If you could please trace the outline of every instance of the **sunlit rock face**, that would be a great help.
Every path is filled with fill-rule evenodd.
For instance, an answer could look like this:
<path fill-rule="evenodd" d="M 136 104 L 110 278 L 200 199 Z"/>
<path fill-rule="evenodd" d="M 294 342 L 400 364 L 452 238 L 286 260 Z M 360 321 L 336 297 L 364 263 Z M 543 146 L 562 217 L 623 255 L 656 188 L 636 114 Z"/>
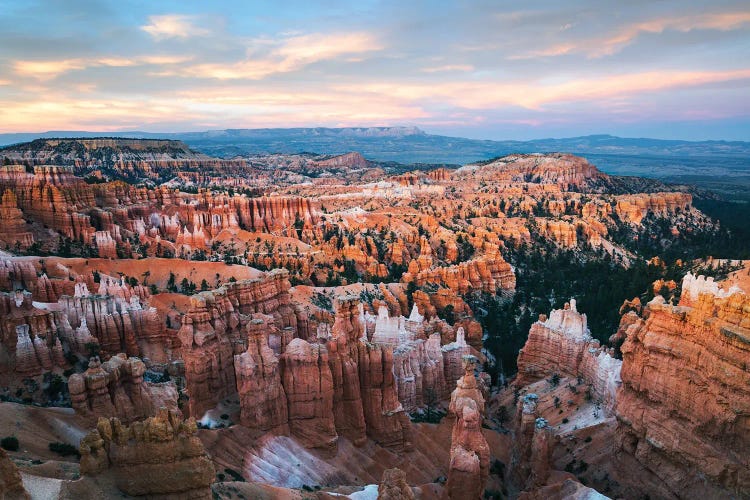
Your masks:
<path fill-rule="evenodd" d="M 709 279 L 688 274 L 684 279 L 680 306 L 669 305 L 659 296 L 646 305 L 641 317 L 627 325 L 623 346 L 622 385 L 617 398 L 617 443 L 620 450 L 633 456 L 648 469 L 656 473 L 675 496 L 712 498 L 728 495 L 741 495 L 750 490 L 750 334 L 750 298 L 736 289 L 724 289 Z"/>

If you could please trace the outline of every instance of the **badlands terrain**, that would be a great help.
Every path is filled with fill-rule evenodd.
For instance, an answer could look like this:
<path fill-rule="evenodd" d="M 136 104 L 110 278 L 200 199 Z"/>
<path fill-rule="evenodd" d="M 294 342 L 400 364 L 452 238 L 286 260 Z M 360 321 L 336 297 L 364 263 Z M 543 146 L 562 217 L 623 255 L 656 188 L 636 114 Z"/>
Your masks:
<path fill-rule="evenodd" d="M 582 158 L 564 153 L 512 155 L 460 166 L 373 161 L 358 154 L 245 154 L 223 159 L 194 151 L 179 141 L 111 138 L 63 139 L 50 138 L 0 150 L 0 498 L 147 498 L 380 499 L 750 498 L 750 265 L 747 241 L 722 222 L 699 210 L 694 189 L 647 179 L 609 176 Z"/>

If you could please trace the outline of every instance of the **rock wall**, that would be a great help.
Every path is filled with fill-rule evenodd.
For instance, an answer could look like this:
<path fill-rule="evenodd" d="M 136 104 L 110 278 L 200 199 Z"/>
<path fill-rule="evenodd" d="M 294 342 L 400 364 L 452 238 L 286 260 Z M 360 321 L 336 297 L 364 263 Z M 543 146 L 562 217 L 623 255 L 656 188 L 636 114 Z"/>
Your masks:
<path fill-rule="evenodd" d="M 2 199 L 0 203 L 0 243 L 3 243 L 6 248 L 15 249 L 26 249 L 34 243 L 33 235 L 27 230 L 22 211 L 18 208 L 16 194 L 7 188 L 2 195 Z"/>
<path fill-rule="evenodd" d="M 617 441 L 619 449 L 635 457 L 641 464 L 661 478 L 668 489 L 681 498 L 743 497 L 750 494 L 750 313 L 750 298 L 737 290 L 724 290 L 711 281 L 688 275 L 683 282 L 683 291 L 679 306 L 670 306 L 659 295 L 645 307 L 641 319 L 630 318 L 623 346 L 622 385 L 617 398 Z"/>
<path fill-rule="evenodd" d="M 335 314 L 330 339 L 326 344 L 329 355 L 329 365 L 333 379 L 333 400 L 335 425 L 338 433 L 345 436 L 358 446 L 362 445 L 366 440 L 367 425 L 365 419 L 362 389 L 360 385 L 360 372 L 359 359 L 360 339 L 366 338 L 365 327 L 361 317 L 360 305 L 358 297 L 346 296 L 338 296 L 334 304 Z"/>
<path fill-rule="evenodd" d="M 410 272 L 404 275 L 403 281 L 414 281 L 418 287 L 424 286 L 429 283 L 440 285 L 446 287 L 459 294 L 465 294 L 471 291 L 482 291 L 493 294 L 511 292 L 515 290 L 515 276 L 509 264 L 505 262 L 499 252 L 448 267 L 434 267 L 413 273 L 410 265 Z"/>
<path fill-rule="evenodd" d="M 537 410 L 538 396 L 532 392 L 519 399 L 515 419 L 515 431 L 508 476 L 511 483 L 516 488 L 521 491 L 533 492 L 546 484 L 551 472 L 551 457 L 554 444 L 554 435 L 546 420 L 540 417 Z"/>
<path fill-rule="evenodd" d="M 212 498 L 210 485 L 215 479 L 214 467 L 201 442 L 195 434 L 197 429 L 195 421 L 191 419 L 184 421 L 176 411 L 160 410 L 156 416 L 125 426 L 116 418 L 99 418 L 96 429 L 83 438 L 80 445 L 81 461 L 80 471 L 84 475 L 110 475 L 118 489 L 125 494 L 130 496 L 166 499 L 188 498 L 192 500 L 208 500 Z"/>

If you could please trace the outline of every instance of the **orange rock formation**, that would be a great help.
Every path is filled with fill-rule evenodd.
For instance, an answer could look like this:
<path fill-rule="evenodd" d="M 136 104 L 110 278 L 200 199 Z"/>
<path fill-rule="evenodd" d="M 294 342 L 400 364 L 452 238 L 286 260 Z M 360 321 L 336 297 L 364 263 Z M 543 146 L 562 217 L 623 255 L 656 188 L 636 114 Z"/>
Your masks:
<path fill-rule="evenodd" d="M 684 280 L 680 306 L 667 305 L 659 295 L 645 307 L 642 317 L 626 328 L 627 338 L 623 344 L 622 387 L 618 394 L 617 409 L 618 424 L 617 439 L 619 447 L 661 478 L 675 496 L 712 498 L 727 495 L 744 495 L 750 491 L 750 444 L 748 428 L 750 409 L 750 299 L 738 290 L 724 290 L 711 281 L 689 275 Z"/>
<path fill-rule="evenodd" d="M 155 498 L 185 498 L 207 500 L 212 498 L 210 485 L 215 479 L 215 469 L 201 442 L 195 434 L 197 428 L 194 419 L 183 421 L 177 412 L 162 410 L 155 416 L 125 427 L 117 418 L 108 419 L 99 418 L 96 429 L 83 438 L 80 445 L 81 459 L 81 475 L 110 475 L 120 491 L 127 495 Z"/>

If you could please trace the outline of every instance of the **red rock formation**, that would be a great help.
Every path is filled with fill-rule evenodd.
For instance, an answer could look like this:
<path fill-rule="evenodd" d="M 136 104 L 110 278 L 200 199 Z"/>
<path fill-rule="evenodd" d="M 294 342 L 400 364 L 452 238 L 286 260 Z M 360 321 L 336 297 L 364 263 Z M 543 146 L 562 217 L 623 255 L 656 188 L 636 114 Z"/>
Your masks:
<path fill-rule="evenodd" d="M 387 469 L 383 472 L 381 481 L 378 488 L 378 495 L 377 500 L 411 500 L 415 499 L 414 493 L 409 486 L 406 480 L 406 474 L 401 470 L 397 468 Z"/>
<path fill-rule="evenodd" d="M 445 497 L 452 500 L 475 500 L 481 498 L 489 475 L 490 450 L 487 442 L 481 431 L 481 424 L 484 411 L 484 399 L 474 374 L 474 366 L 477 358 L 468 355 L 464 360 L 465 375 L 458 381 L 456 388 L 451 395 L 450 412 L 455 418 L 451 439 L 451 456 L 447 483 L 445 489 Z"/>
<path fill-rule="evenodd" d="M 529 182 L 545 184 L 555 184 L 562 189 L 569 190 L 573 188 L 577 189 L 594 186 L 607 176 L 582 158 L 567 154 L 544 154 L 510 155 L 478 168 L 470 169 L 471 166 L 458 170 L 454 177 L 461 177 L 469 173 L 480 178 L 495 179 L 506 179 L 513 182 Z"/>
<path fill-rule="evenodd" d="M 34 174 L 28 174 L 23 166 L 0 166 L 0 188 L 12 190 L 16 195 L 18 206 L 24 213 L 25 217 L 58 231 L 68 238 L 85 242 L 91 242 L 95 230 L 91 225 L 89 217 L 77 211 L 95 206 L 92 188 L 81 179 L 74 176 L 72 169 L 58 166 L 34 166 Z"/>
<path fill-rule="evenodd" d="M 551 456 L 554 443 L 552 432 L 545 419 L 540 417 L 537 411 L 538 395 L 531 393 L 523 396 L 518 402 L 515 420 L 515 432 L 509 474 L 510 479 L 517 489 L 532 492 L 547 484 L 551 469 Z"/>
<path fill-rule="evenodd" d="M 205 292 L 192 296 L 190 309 L 182 319 L 182 325 L 178 333 L 182 348 L 182 355 L 185 366 L 186 388 L 188 399 L 187 413 L 191 416 L 202 417 L 206 411 L 214 407 L 220 401 L 236 390 L 236 381 L 233 355 L 234 351 L 231 339 L 226 333 L 226 322 L 220 311 L 226 299 L 225 289 L 212 292 Z M 236 322 L 234 328 L 240 323 L 234 311 L 229 311 L 229 317 Z"/>
<path fill-rule="evenodd" d="M 159 408 L 177 410 L 177 390 L 173 383 L 151 384 L 144 381 L 143 376 L 146 370 L 144 363 L 137 358 L 129 358 L 123 354 L 111 357 L 108 361 L 101 363 L 98 358 L 92 358 L 86 371 L 82 374 L 74 374 L 69 377 L 68 384 L 72 405 L 76 412 L 91 422 L 96 422 L 99 417 L 117 417 L 125 422 L 131 422 L 155 415 Z"/>
<path fill-rule="evenodd" d="M 328 361 L 328 354 L 324 346 L 311 344 L 301 339 L 293 339 L 287 347 L 281 359 L 283 385 L 286 393 L 289 418 L 290 433 L 307 447 L 319 449 L 329 455 L 334 455 L 337 450 L 338 436 L 336 432 L 333 410 L 333 380 Z"/>
<path fill-rule="evenodd" d="M 0 242 L 4 243 L 7 248 L 14 249 L 17 244 L 19 249 L 26 249 L 34 243 L 33 235 L 27 231 L 22 211 L 18 208 L 16 195 L 10 189 L 6 189 L 2 196 L 2 201 L 0 204 Z"/>
<path fill-rule="evenodd" d="M 0 288 L 6 291 L 14 291 L 20 289 L 33 290 L 33 286 L 37 280 L 37 276 L 36 271 L 32 262 L 25 260 L 14 259 L 12 260 L 0 260 Z"/>
<path fill-rule="evenodd" d="M 419 339 L 400 345 L 394 349 L 394 372 L 395 380 L 398 390 L 398 398 L 407 412 L 412 412 L 423 406 L 433 406 L 446 395 L 446 378 L 444 372 L 444 361 L 440 343 L 440 337 L 439 333 L 433 333 L 428 340 Z"/>
<path fill-rule="evenodd" d="M 186 389 L 189 398 L 187 411 L 189 415 L 200 417 L 209 409 L 234 392 L 237 387 L 233 354 L 241 354 L 241 350 L 235 352 L 235 346 L 240 346 L 248 339 L 242 335 L 243 321 L 241 315 L 264 314 L 272 316 L 274 326 L 284 332 L 287 327 L 296 330 L 297 318 L 290 304 L 288 274 L 286 270 L 275 270 L 260 278 L 229 283 L 215 290 L 192 296 L 190 310 L 184 315 L 178 335 L 181 345 L 182 356 L 185 363 Z M 280 345 L 280 349 L 284 350 L 286 346 Z M 282 333 L 282 341 L 286 336 Z"/>
<path fill-rule="evenodd" d="M 160 410 L 156 416 L 125 427 L 117 418 L 99 420 L 96 429 L 83 438 L 80 445 L 81 459 L 81 475 L 107 475 L 112 477 L 117 488 L 127 495 L 154 498 L 185 498 L 205 500 L 212 499 L 210 485 L 214 480 L 215 469 L 196 434 L 196 422 L 192 419 L 183 422 L 178 412 Z"/>
<path fill-rule="evenodd" d="M 63 353 L 63 348 L 57 330 L 53 314 L 49 311 L 35 307 L 30 293 L 19 291 L 10 294 L 0 293 L 0 352 L 3 352 L 3 361 L 0 365 L 0 373 L 13 372 L 31 378 L 55 367 L 63 368 L 67 366 Z"/>
<path fill-rule="evenodd" d="M 636 224 L 640 224 L 642 220 L 649 212 L 656 215 L 665 216 L 689 210 L 692 204 L 692 195 L 685 193 L 671 193 L 664 192 L 660 193 L 656 193 L 629 195 L 623 195 L 616 198 L 615 212 L 621 220 Z"/>
<path fill-rule="evenodd" d="M 354 152 L 343 154 L 324 160 L 315 161 L 311 162 L 311 166 L 322 169 L 334 168 L 339 169 L 341 168 L 350 169 L 366 168 L 368 165 L 367 161 L 360 153 Z"/>
<path fill-rule="evenodd" d="M 494 294 L 512 292 L 515 288 L 515 276 L 509 264 L 503 260 L 499 254 L 492 254 L 453 266 L 430 268 L 420 271 L 414 275 L 411 271 L 405 274 L 402 280 L 407 282 L 414 280 L 418 287 L 424 286 L 428 283 L 444 286 L 459 294 L 465 294 L 471 291 L 482 291 Z"/>
<path fill-rule="evenodd" d="M 628 316 L 627 338 L 623 344 L 622 387 L 617 396 L 617 441 L 619 447 L 661 478 L 668 489 L 678 497 L 716 498 L 726 496 L 742 496 L 750 492 L 750 320 L 750 298 L 736 290 L 724 290 L 711 282 L 688 275 L 683 282 L 681 306 L 667 305 L 659 295 L 645 307 L 642 318 L 634 322 Z"/>
<path fill-rule="evenodd" d="M 347 437 L 358 446 L 364 445 L 366 438 L 366 425 L 360 383 L 358 350 L 360 349 L 360 339 L 365 336 L 364 326 L 360 320 L 359 301 L 358 297 L 342 296 L 336 298 L 334 306 L 335 310 L 335 317 L 334 324 L 331 330 L 331 340 L 327 343 L 329 364 L 332 375 L 334 392 L 333 403 L 336 429 L 338 433 Z"/>
<path fill-rule="evenodd" d="M 279 360 L 268 344 L 268 335 L 277 330 L 270 316 L 255 314 L 246 326 L 248 348 L 246 352 L 234 357 L 234 363 L 241 410 L 241 421 L 244 426 L 288 434 L 288 421 L 287 398 L 281 380 Z"/>
<path fill-rule="evenodd" d="M 391 347 L 377 346 L 363 340 L 359 347 L 359 370 L 360 384 L 364 414 L 367 427 L 367 435 L 377 442 L 386 447 L 408 450 L 411 449 L 411 423 L 399 400 L 393 372 L 393 351 Z"/>
<path fill-rule="evenodd" d="M 555 374 L 561 377 L 583 378 L 590 385 L 597 399 L 601 399 L 608 412 L 612 412 L 615 406 L 616 392 L 620 384 L 620 370 L 621 362 L 613 357 L 611 352 L 600 347 L 599 341 L 593 340 L 587 327 L 586 315 L 577 312 L 575 300 L 571 300 L 563 310 L 553 310 L 548 320 L 543 314 L 538 321 L 532 325 L 526 343 L 519 353 L 518 360 L 518 374 L 514 383 L 518 388 Z"/>
<path fill-rule="evenodd" d="M 77 329 L 85 322 L 87 332 L 95 338 L 100 346 L 100 353 L 108 356 L 123 352 L 130 356 L 141 356 L 142 352 L 156 362 L 165 362 L 164 350 L 168 342 L 164 321 L 155 308 L 143 308 L 137 296 L 131 295 L 129 301 L 120 295 L 110 295 L 110 290 L 99 288 L 104 295 L 92 295 L 85 291 L 79 296 L 64 296 L 59 299 L 58 306 L 65 314 L 70 328 Z M 132 293 L 126 284 L 127 294 Z"/>
<path fill-rule="evenodd" d="M 16 466 L 7 455 L 4 449 L 0 449 L 0 498 L 10 500 L 30 500 L 30 496 L 24 487 L 21 476 Z M 401 498 L 399 497 L 388 497 L 391 498 Z"/>

